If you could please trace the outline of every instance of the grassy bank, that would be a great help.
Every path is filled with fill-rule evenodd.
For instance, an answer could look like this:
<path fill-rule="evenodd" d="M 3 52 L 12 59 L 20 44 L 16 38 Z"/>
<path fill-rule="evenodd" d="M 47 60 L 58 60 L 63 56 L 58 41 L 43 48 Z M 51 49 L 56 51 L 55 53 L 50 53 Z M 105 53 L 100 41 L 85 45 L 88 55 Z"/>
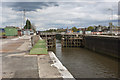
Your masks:
<path fill-rule="evenodd" d="M 45 40 L 39 40 L 33 47 L 30 51 L 30 54 L 48 54 L 48 53 Z"/>

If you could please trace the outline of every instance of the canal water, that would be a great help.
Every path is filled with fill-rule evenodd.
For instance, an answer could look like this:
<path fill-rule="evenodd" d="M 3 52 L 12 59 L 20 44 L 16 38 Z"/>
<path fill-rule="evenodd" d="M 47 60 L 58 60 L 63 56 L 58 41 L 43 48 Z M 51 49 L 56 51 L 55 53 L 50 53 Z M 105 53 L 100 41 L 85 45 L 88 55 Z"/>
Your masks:
<path fill-rule="evenodd" d="M 56 40 L 56 48 L 54 49 L 50 49 L 50 51 L 52 50 L 63 64 L 71 73 L 75 78 L 114 78 L 118 77 L 118 61 L 115 59 L 114 58 L 103 55 L 102 55 L 99 53 L 94 52 L 86 49 L 84 48 L 62 48 L 61 46 L 61 42 L 60 40 Z"/>

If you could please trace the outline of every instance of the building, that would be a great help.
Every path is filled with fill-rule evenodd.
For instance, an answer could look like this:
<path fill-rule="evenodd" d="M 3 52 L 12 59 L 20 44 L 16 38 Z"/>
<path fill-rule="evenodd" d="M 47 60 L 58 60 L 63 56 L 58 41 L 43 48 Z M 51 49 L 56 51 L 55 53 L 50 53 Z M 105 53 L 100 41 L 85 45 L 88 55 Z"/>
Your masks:
<path fill-rule="evenodd" d="M 22 31 L 22 35 L 33 35 L 34 33 L 35 32 L 31 29 L 23 29 Z"/>
<path fill-rule="evenodd" d="M 16 28 L 14 27 L 8 27 L 4 28 L 5 31 L 5 35 L 8 36 L 17 36 L 18 34 L 18 32 Z"/>
<path fill-rule="evenodd" d="M 18 31 L 18 36 L 22 36 L 22 30 L 20 29 L 16 30 Z"/>

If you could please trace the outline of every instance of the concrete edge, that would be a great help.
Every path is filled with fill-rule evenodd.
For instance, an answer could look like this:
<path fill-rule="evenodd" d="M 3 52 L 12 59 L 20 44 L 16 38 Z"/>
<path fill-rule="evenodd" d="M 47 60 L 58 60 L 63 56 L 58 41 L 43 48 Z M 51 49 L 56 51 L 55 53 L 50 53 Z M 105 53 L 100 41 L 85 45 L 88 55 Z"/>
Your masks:
<path fill-rule="evenodd" d="M 49 51 L 48 53 L 50 57 L 53 62 L 54 63 L 50 65 L 53 66 L 57 68 L 61 75 L 63 79 L 67 78 L 65 79 L 70 78 L 72 79 L 70 80 L 76 80 L 73 76 L 67 69 L 64 65 L 63 67 L 63 65 L 53 52 Z"/>

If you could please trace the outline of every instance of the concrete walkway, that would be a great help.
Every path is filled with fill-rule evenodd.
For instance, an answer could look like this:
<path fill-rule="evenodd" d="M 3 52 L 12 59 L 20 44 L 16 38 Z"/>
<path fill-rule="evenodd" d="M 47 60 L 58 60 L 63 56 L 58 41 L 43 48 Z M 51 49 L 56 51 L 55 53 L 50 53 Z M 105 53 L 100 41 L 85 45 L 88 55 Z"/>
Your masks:
<path fill-rule="evenodd" d="M 27 39 L 21 38 L 23 39 L 16 39 L 18 38 L 14 39 L 10 41 L 5 40 L 7 43 L 4 45 L 3 43 L 2 48 L 2 52 L 1 50 L 2 54 L 2 77 L 5 78 L 39 78 L 38 71 L 38 67 L 37 56 L 31 56 L 33 55 L 29 56 L 30 55 L 26 54 L 30 48 L 29 45 L 30 47 L 30 43 L 29 38 Z"/>

